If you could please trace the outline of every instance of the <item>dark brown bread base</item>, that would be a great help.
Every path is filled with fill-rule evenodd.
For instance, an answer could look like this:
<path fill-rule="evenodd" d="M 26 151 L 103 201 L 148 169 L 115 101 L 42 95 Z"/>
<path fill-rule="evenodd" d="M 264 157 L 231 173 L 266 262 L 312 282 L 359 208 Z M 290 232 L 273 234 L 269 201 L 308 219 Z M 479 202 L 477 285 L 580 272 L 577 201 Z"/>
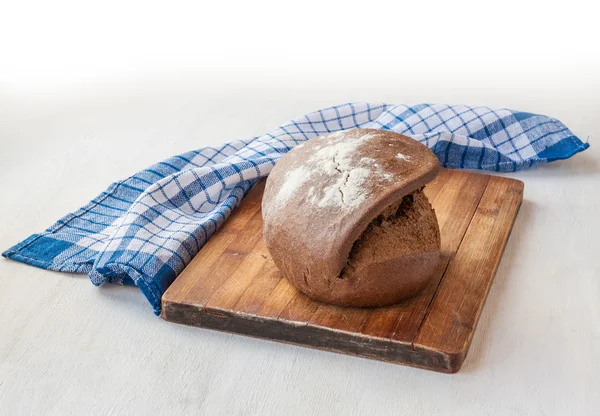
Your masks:
<path fill-rule="evenodd" d="M 346 306 L 382 306 L 392 304 L 415 295 L 426 286 L 439 260 L 440 240 L 440 232 L 435 213 L 423 192 L 419 190 L 406 196 L 400 201 L 388 207 L 370 223 L 359 239 L 354 243 L 347 263 L 340 273 L 339 279 L 346 281 L 348 290 L 343 290 L 345 299 L 342 303 Z M 364 290 L 371 293 L 360 293 L 359 286 L 364 286 Z M 383 286 L 378 284 L 383 280 L 387 283 Z"/>

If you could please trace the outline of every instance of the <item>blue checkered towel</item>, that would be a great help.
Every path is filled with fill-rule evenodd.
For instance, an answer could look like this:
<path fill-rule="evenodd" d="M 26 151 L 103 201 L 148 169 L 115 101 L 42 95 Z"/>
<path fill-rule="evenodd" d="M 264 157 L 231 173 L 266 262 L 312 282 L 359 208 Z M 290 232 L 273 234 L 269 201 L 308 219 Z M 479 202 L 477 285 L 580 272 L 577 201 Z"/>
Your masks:
<path fill-rule="evenodd" d="M 373 128 L 389 130 L 404 134 L 422 142 L 434 151 L 444 167 L 506 171 L 513 171 L 556 160 L 568 158 L 588 147 L 558 120 L 540 115 L 503 109 L 479 107 L 422 104 L 413 106 L 359 103 L 349 103 L 314 112 L 297 118 L 262 136 L 192 151 L 168 159 L 121 181 L 116 182 L 85 206 L 61 219 L 45 231 L 34 235 L 4 252 L 3 256 L 36 266 L 64 272 L 87 273 L 95 286 L 106 282 L 137 285 L 152 304 L 156 314 L 160 313 L 162 294 L 237 206 L 248 190 L 262 177 L 266 176 L 281 156 L 299 143 L 322 134 L 350 128 Z"/>

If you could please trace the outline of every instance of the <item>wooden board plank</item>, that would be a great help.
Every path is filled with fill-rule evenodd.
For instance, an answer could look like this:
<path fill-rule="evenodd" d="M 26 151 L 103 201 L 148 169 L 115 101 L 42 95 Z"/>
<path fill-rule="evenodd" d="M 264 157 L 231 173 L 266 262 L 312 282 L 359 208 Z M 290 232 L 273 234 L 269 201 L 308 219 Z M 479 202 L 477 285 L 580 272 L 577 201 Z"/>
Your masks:
<path fill-rule="evenodd" d="M 282 280 L 278 269 L 272 261 L 267 261 L 265 256 L 263 267 L 260 272 L 263 278 L 256 278 L 248 287 L 231 310 L 248 314 L 254 314 L 261 310 L 264 304 L 271 294 Z"/>
<path fill-rule="evenodd" d="M 522 182 L 500 177 L 492 177 L 479 204 L 454 260 L 448 268 L 428 312 L 421 329 L 413 345 L 417 348 L 443 352 L 445 358 L 455 367 L 460 367 L 467 353 L 473 334 L 515 218 L 522 201 L 523 189 Z"/>
<path fill-rule="evenodd" d="M 227 240 L 227 245 L 220 242 L 210 244 L 210 248 L 216 245 L 220 247 L 210 251 L 216 259 L 212 261 L 207 261 L 204 255 L 196 256 L 176 280 L 175 284 L 184 276 L 183 283 L 187 287 L 186 299 L 194 299 L 195 305 L 202 306 L 209 300 L 212 295 L 234 272 L 261 238 L 261 213 L 258 208 L 246 223 L 244 228 L 234 234 L 232 230 L 228 228 L 228 232 L 232 233 L 232 238 Z M 210 277 L 202 279 L 195 279 L 195 270 L 201 270 Z M 191 286 L 185 283 L 192 281 Z M 201 253 L 209 244 L 202 248 Z M 188 277 L 189 272 L 192 276 Z M 188 267 L 193 264 L 192 268 Z M 199 261 L 195 260 L 199 257 Z"/>
<path fill-rule="evenodd" d="M 221 257 L 229 246 L 237 239 L 239 235 L 250 221 L 259 211 L 262 199 L 262 193 L 264 190 L 264 182 L 259 182 L 248 194 L 242 201 L 235 211 L 214 235 L 210 239 L 201 250 L 202 255 L 197 255 L 190 264 L 195 264 L 192 268 L 186 267 L 171 286 L 174 290 L 171 293 L 171 299 L 173 303 L 184 299 L 184 297 L 191 298 L 195 297 L 194 293 L 199 292 L 203 293 L 207 290 L 199 284 L 193 276 L 187 276 L 194 273 L 195 268 L 204 269 L 209 269 L 216 263 L 220 264 L 223 260 Z"/>
<path fill-rule="evenodd" d="M 420 295 L 394 306 L 374 309 L 346 308 L 323 304 L 312 300 L 292 287 L 279 273 L 262 241 L 262 220 L 260 205 L 264 183 L 260 183 L 251 191 L 231 217 L 206 245 L 163 296 L 163 318 L 171 321 L 287 342 L 446 372 L 457 371 L 465 356 L 482 307 L 521 200 L 523 185 L 518 181 L 461 171 L 442 170 L 437 179 L 425 188 L 438 217 L 442 238 L 443 257 L 433 281 Z"/>
<path fill-rule="evenodd" d="M 278 284 L 270 295 L 265 301 L 259 313 L 262 316 L 269 318 L 275 319 L 281 316 L 284 310 L 295 298 L 298 292 L 286 279 L 283 279 L 277 270 L 277 275 L 280 279 Z"/>

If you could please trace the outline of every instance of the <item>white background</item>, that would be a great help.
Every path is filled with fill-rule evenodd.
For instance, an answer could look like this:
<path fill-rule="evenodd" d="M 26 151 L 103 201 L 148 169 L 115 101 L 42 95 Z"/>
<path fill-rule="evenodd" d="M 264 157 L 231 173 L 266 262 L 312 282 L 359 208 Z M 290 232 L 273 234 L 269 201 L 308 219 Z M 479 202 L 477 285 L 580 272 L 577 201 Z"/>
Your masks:
<path fill-rule="evenodd" d="M 0 2 L 0 249 L 5 249 L 88 201 L 111 183 L 166 157 L 205 145 L 261 134 L 286 120 L 309 111 L 347 101 L 403 103 L 435 102 L 506 107 L 556 116 L 593 147 L 573 159 L 510 175 L 525 181 L 525 200 L 492 289 L 467 359 L 460 373 L 452 376 L 166 323 L 155 317 L 142 295 L 135 288 L 93 287 L 85 277 L 50 272 L 0 259 L 0 414 L 476 414 L 595 414 L 600 406 L 600 262 L 598 258 L 600 179 L 596 138 L 600 136 L 600 57 L 598 17 L 590 2 L 512 1 L 337 2 L 155 2 L 143 1 L 65 2 Z"/>

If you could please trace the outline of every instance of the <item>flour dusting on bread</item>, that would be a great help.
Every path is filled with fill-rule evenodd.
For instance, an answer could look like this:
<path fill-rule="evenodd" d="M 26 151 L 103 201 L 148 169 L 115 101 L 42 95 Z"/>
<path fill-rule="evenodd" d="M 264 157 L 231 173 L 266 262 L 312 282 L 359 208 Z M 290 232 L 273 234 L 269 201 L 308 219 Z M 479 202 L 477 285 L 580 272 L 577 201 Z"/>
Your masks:
<path fill-rule="evenodd" d="M 286 173 L 283 181 L 274 201 L 278 207 L 283 206 L 299 192 L 304 192 L 305 197 L 308 202 L 320 208 L 331 207 L 351 209 L 355 208 L 365 201 L 369 194 L 369 186 L 364 186 L 369 178 L 381 181 L 390 181 L 394 179 L 394 175 L 390 174 L 378 161 L 370 157 L 361 157 L 359 148 L 377 137 L 388 134 L 384 131 L 374 131 L 366 133 L 360 130 L 342 131 L 315 138 L 313 144 L 314 153 L 300 163 L 292 165 L 292 169 Z M 323 187 L 311 187 L 307 190 L 305 184 L 314 179 L 328 185 Z M 410 157 L 398 152 L 396 159 L 403 162 L 410 161 Z M 267 210 L 271 211 L 276 206 L 269 206 Z M 304 147 L 300 144 L 297 149 Z"/>
<path fill-rule="evenodd" d="M 309 179 L 310 175 L 310 171 L 304 166 L 301 166 L 289 171 L 285 174 L 285 180 L 282 185 L 276 197 L 277 201 L 283 203 L 290 199 L 297 190 Z"/>

